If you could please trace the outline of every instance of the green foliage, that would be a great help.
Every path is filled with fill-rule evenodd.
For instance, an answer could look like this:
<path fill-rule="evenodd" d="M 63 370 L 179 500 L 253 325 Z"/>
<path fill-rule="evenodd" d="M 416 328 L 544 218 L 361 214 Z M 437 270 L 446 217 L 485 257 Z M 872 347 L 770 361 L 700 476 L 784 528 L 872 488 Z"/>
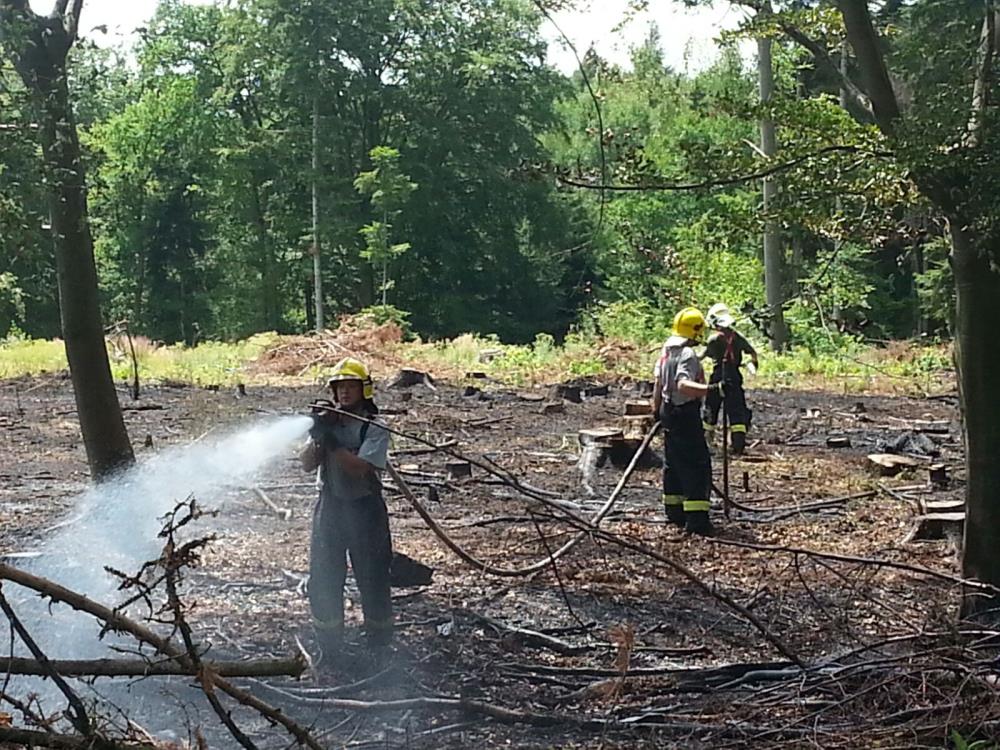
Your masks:
<path fill-rule="evenodd" d="M 999 746 L 994 742 L 985 739 L 981 740 L 968 741 L 959 731 L 952 729 L 950 735 L 950 737 L 954 750 L 995 750 Z"/>
<path fill-rule="evenodd" d="M 392 224 L 400 214 L 410 195 L 418 187 L 400 171 L 399 162 L 400 153 L 395 149 L 378 145 L 369 154 L 372 166 L 371 170 L 361 172 L 353 183 L 355 188 L 360 194 L 369 196 L 375 215 L 381 217 L 358 230 L 366 242 L 360 256 L 370 262 L 374 268 L 381 269 L 382 279 L 380 287 L 382 305 L 386 306 L 388 292 L 394 285 L 388 273 L 389 264 L 411 248 L 409 242 L 391 243 Z"/>
<path fill-rule="evenodd" d="M 954 330 L 954 321 L 956 305 L 954 276 L 949 261 L 949 243 L 942 237 L 927 243 L 924 248 L 925 271 L 916 279 L 920 310 L 932 322 L 932 329 L 944 333 Z"/>

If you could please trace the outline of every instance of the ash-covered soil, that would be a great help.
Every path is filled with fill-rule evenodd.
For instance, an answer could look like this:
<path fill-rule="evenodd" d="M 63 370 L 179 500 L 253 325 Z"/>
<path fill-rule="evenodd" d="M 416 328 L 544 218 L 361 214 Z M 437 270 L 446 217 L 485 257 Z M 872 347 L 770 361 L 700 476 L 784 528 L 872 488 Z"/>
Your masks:
<path fill-rule="evenodd" d="M 962 499 L 961 437 L 955 400 L 750 389 L 754 423 L 747 455 L 729 462 L 730 518 L 724 518 L 721 498 L 714 499 L 715 540 L 690 537 L 665 523 L 659 504 L 660 469 L 647 465 L 633 473 L 611 515 L 571 553 L 532 577 L 500 577 L 477 570 L 443 547 L 391 480 L 384 482 L 396 548 L 436 568 L 432 586 L 396 591 L 397 647 L 388 665 L 371 665 L 355 627 L 350 656 L 335 668 L 292 679 L 239 682 L 313 730 L 327 747 L 525 747 L 940 746 L 949 729 L 983 725 L 999 715 L 987 680 L 971 680 L 968 664 L 952 671 L 922 656 L 945 648 L 953 666 L 959 586 L 944 577 L 959 575 L 956 540 L 907 541 L 925 502 Z M 220 512 L 198 529 L 217 535 L 198 568 L 188 573 L 186 592 L 196 633 L 218 658 L 285 656 L 314 648 L 303 587 L 315 485 L 289 450 L 262 475 L 198 502 Z M 466 384 L 377 389 L 389 426 L 491 464 L 562 501 L 580 518 L 590 519 L 622 477 L 622 469 L 608 461 L 583 482 L 578 430 L 620 423 L 625 403 L 640 396 L 636 384 L 612 384 L 608 395 L 563 404 L 561 413 L 542 413 L 552 387 L 515 389 L 480 380 L 471 396 Z M 0 549 L 14 565 L 41 543 L 54 523 L 72 515 L 74 499 L 89 481 L 69 379 L 48 375 L 0 383 L 3 460 L 0 464 Z M 560 510 L 531 499 L 474 465 L 471 477 L 450 479 L 446 454 L 421 452 L 423 444 L 397 435 L 391 460 L 454 542 L 486 564 L 510 569 L 530 565 L 577 533 Z M 193 387 L 146 387 L 137 403 L 120 394 L 139 460 L 167 446 L 205 440 L 275 414 L 304 413 L 316 387 L 248 388 L 246 394 Z M 294 740 L 242 707 L 233 714 L 260 747 L 288 747 Z M 473 700 L 524 715 L 487 718 L 480 707 L 372 705 L 417 697 Z M 866 455 L 900 449 L 913 455 L 915 465 L 892 477 L 876 473 Z M 218 747 L 237 746 L 202 705 L 191 713 Z M 931 488 L 927 467 L 945 464 L 950 483 Z M 349 623 L 360 625 L 360 605 L 351 581 Z M 353 711 L 320 703 L 331 697 L 359 700 Z M 291 514 L 287 520 L 264 504 L 260 493 Z M 180 739 L 189 731 L 179 709 L 174 708 Z M 721 455 L 716 451 L 716 485 L 724 487 Z M 848 447 L 827 447 L 828 438 L 849 438 Z M 795 659 L 810 668 L 792 680 Z M 942 575 L 925 575 L 904 565 L 930 569 Z M 550 636 L 547 642 L 517 628 Z"/>

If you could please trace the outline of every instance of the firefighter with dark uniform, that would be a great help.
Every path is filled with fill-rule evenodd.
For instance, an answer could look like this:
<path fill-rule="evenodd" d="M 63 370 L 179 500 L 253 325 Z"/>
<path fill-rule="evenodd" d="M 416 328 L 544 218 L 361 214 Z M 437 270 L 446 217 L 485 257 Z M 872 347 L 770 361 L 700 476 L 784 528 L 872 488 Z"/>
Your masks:
<path fill-rule="evenodd" d="M 392 640 L 393 623 L 390 583 L 392 547 L 386 506 L 382 496 L 380 473 L 386 466 L 390 434 L 376 417 L 378 410 L 373 400 L 373 384 L 367 367 L 356 359 L 346 358 L 336 365 L 327 384 L 339 409 L 360 416 L 362 420 L 330 412 L 316 415 L 308 443 L 301 453 L 302 466 L 308 471 L 319 469 L 320 496 L 314 510 L 311 541 L 308 595 L 317 641 L 324 660 L 335 659 L 343 644 L 344 628 L 344 587 L 347 573 L 346 556 L 348 552 L 360 594 L 368 646 L 375 652 L 382 653 Z"/>
<path fill-rule="evenodd" d="M 710 392 L 705 400 L 704 419 L 706 432 L 710 443 L 722 407 L 728 419 L 732 454 L 739 455 L 744 452 L 751 414 L 746 402 L 741 369 L 744 355 L 749 356 L 754 368 L 758 368 L 758 358 L 756 350 L 744 337 L 733 328 L 733 317 L 726 305 L 719 303 L 709 309 L 707 323 L 715 332 L 709 339 L 702 357 L 708 357 L 714 361 L 714 366 L 709 382 L 714 383 L 724 382 L 725 399 L 718 391 Z"/>
<path fill-rule="evenodd" d="M 710 494 L 712 481 L 711 460 L 703 428 L 701 414 L 702 401 L 711 391 L 720 392 L 724 387 L 720 384 L 707 385 L 701 362 L 693 348 L 702 338 L 706 325 L 702 312 L 693 307 L 681 310 L 674 319 L 672 334 L 665 343 L 655 369 L 654 402 L 653 407 L 665 431 L 665 448 L 662 498 L 668 520 L 695 534 L 710 535 L 714 532 L 709 518 Z"/>

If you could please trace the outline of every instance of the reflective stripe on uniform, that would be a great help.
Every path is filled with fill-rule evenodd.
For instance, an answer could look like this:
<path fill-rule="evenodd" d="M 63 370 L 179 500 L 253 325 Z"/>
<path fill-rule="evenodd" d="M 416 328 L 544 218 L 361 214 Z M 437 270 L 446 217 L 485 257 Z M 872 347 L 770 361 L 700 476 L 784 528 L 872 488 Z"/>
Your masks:
<path fill-rule="evenodd" d="M 747 426 L 744 424 L 730 424 L 730 433 L 747 433 Z"/>
<path fill-rule="evenodd" d="M 678 495 L 662 494 L 662 501 L 664 506 L 681 506 L 684 502 L 684 495 Z"/>
<path fill-rule="evenodd" d="M 705 421 L 704 420 L 702 424 L 704 432 L 714 432 L 715 428 L 715 424 Z"/>
<path fill-rule="evenodd" d="M 683 507 L 686 512 L 694 512 L 709 511 L 710 507 L 710 500 L 695 500 L 685 499 L 683 502 Z"/>

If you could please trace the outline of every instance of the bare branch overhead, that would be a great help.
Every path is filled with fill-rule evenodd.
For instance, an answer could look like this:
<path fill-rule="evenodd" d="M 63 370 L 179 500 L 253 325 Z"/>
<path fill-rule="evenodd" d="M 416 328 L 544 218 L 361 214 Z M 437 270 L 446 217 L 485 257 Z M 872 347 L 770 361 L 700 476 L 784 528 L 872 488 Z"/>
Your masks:
<path fill-rule="evenodd" d="M 976 147 L 982 143 L 984 118 L 986 109 L 989 105 L 989 85 L 995 54 L 996 18 L 993 0 L 986 0 L 977 55 L 976 67 L 967 133 L 965 142 L 968 147 Z"/>
<path fill-rule="evenodd" d="M 847 101 L 848 107 L 857 118 L 869 120 L 873 119 L 874 115 L 869 98 L 833 59 L 825 48 L 794 25 L 782 21 L 781 27 L 787 36 L 808 51 L 819 66 L 839 79 L 842 87 L 847 94 Z"/>
<path fill-rule="evenodd" d="M 871 19 L 868 3 L 864 0 L 837 0 L 837 7 L 841 10 L 847 31 L 848 40 L 855 53 L 868 97 L 871 103 L 875 121 L 881 131 L 887 135 L 891 135 L 895 128 L 895 122 L 900 116 L 899 105 L 892 87 L 878 37 Z"/>

